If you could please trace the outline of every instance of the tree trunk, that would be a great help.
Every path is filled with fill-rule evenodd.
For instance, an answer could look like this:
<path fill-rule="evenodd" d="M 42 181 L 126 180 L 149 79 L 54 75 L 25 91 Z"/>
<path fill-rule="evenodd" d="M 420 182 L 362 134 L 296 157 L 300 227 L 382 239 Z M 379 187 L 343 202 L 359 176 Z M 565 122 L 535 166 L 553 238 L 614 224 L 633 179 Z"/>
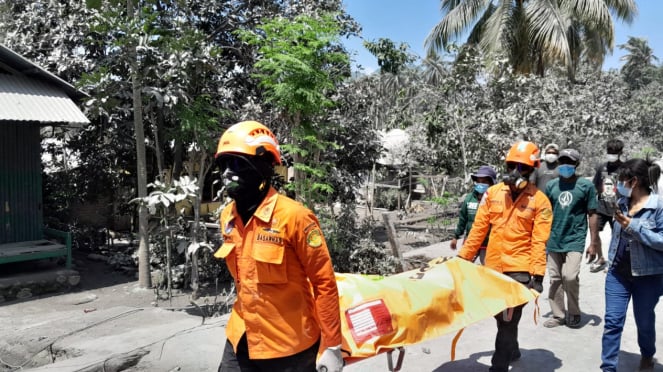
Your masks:
<path fill-rule="evenodd" d="M 164 122 L 163 107 L 157 107 L 156 112 L 156 121 L 154 130 L 155 150 L 156 155 L 159 174 L 159 177 L 162 182 L 168 183 L 177 178 L 170 178 L 170 180 L 166 174 L 164 174 L 165 164 L 163 148 L 164 128 Z"/>
<path fill-rule="evenodd" d="M 214 160 L 208 161 L 209 157 L 205 151 L 197 151 L 189 154 L 190 162 L 185 163 L 186 172 L 191 176 L 195 174 L 195 164 L 198 163 L 198 172 L 196 178 L 197 179 L 198 193 L 193 203 L 193 208 L 194 218 L 191 227 L 191 231 L 190 244 L 194 244 L 198 243 L 198 238 L 200 230 L 200 209 L 205 178 L 206 174 L 211 170 L 214 165 Z M 190 285 L 193 291 L 191 296 L 193 301 L 199 297 L 199 265 L 197 251 L 190 256 L 188 251 L 185 256 L 186 258 L 187 268 L 190 261 Z M 197 135 L 196 133 L 196 142 L 201 143 Z"/>
<path fill-rule="evenodd" d="M 174 151 L 174 156 L 172 173 L 171 175 L 172 179 L 179 179 L 182 171 L 183 165 L 183 144 L 182 140 L 179 136 L 175 138 Z"/>
<path fill-rule="evenodd" d="M 461 128 L 457 119 L 453 119 L 453 121 L 459 136 L 460 147 L 461 153 L 461 157 L 463 168 L 463 175 L 464 175 L 463 179 L 464 183 L 467 180 L 469 172 L 467 167 L 468 163 L 467 156 L 467 150 L 465 142 L 465 135 L 464 128 Z"/>
<path fill-rule="evenodd" d="M 200 226 L 200 209 L 204 184 L 205 176 L 210 167 L 207 166 L 207 155 L 203 150 L 200 153 L 198 180 L 198 194 L 193 204 L 194 217 L 191 240 L 193 244 L 197 243 Z M 192 299 L 195 300 L 199 297 L 199 275 L 198 252 L 197 250 L 191 257 L 191 264 L 192 268 L 191 275 L 191 286 L 193 290 Z"/>
<path fill-rule="evenodd" d="M 165 237 L 166 243 L 166 257 L 167 263 L 166 267 L 167 273 L 167 291 L 169 302 L 172 307 L 172 273 L 171 260 L 172 262 L 171 253 L 171 245 L 174 239 L 172 239 L 172 230 L 169 229 L 166 238 Z"/>
<path fill-rule="evenodd" d="M 294 181 L 296 189 L 296 198 L 306 206 L 309 201 L 309 195 L 307 181 L 307 176 L 305 172 L 294 168 Z M 292 124 L 293 131 L 301 131 L 301 112 L 296 112 L 295 114 L 291 115 L 289 120 Z M 293 155 L 293 164 L 306 164 L 306 160 L 302 154 L 296 151 Z M 296 144 L 304 148 L 305 144 L 300 142 Z M 295 136 L 293 136 L 294 141 L 299 139 Z"/>
<path fill-rule="evenodd" d="M 145 198 L 147 195 L 147 182 L 146 159 L 145 143 L 142 110 L 141 82 L 139 77 L 136 45 L 134 44 L 129 49 L 131 64 L 131 74 L 133 98 L 134 124 L 136 143 L 137 167 L 137 182 L 138 198 Z M 139 286 L 143 288 L 147 288 L 151 287 L 150 261 L 148 231 L 148 212 L 146 206 L 139 202 L 139 249 L 138 253 L 139 261 Z M 127 11 L 129 16 L 135 15 L 133 0 L 127 0 Z"/>

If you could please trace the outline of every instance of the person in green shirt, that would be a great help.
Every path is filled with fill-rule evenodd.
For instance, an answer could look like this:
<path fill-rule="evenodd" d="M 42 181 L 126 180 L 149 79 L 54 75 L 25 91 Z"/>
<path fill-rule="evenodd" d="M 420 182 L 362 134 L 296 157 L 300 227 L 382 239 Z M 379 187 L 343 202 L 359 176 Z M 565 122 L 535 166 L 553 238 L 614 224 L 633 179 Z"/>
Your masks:
<path fill-rule="evenodd" d="M 457 240 L 462 236 L 468 236 L 476 215 L 479 204 L 484 193 L 488 188 L 496 183 L 496 171 L 491 167 L 486 165 L 480 167 L 477 172 L 471 175 L 474 185 L 473 191 L 468 194 L 461 205 L 460 213 L 458 223 L 454 232 L 454 237 L 450 243 L 451 250 L 457 250 Z M 481 246 L 478 256 L 482 265 L 485 263 L 486 248 L 488 243 L 488 233 L 486 237 Z M 477 259 L 475 257 L 473 261 Z"/>
<path fill-rule="evenodd" d="M 550 279 L 550 284 L 548 297 L 553 317 L 544 322 L 544 327 L 551 328 L 566 324 L 570 328 L 578 328 L 581 324 L 581 312 L 579 306 L 579 274 L 587 233 L 588 224 L 590 232 L 590 244 L 587 250 L 587 256 L 594 255 L 600 251 L 600 241 L 598 225 L 598 216 L 596 212 L 598 202 L 596 190 L 593 184 L 590 180 L 577 176 L 575 171 L 581 160 L 581 154 L 576 149 L 563 149 L 559 155 L 559 178 L 551 180 L 546 184 L 545 193 L 552 205 L 553 211 L 553 222 L 549 239 L 546 246 L 547 250 L 547 268 Z M 565 309 L 565 294 L 568 305 L 568 315 Z"/>

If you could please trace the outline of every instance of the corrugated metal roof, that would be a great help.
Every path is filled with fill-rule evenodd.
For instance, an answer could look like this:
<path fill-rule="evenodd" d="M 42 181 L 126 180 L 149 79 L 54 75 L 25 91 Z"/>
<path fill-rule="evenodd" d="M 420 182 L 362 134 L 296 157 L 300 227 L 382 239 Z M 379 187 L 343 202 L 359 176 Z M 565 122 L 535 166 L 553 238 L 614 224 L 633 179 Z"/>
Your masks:
<path fill-rule="evenodd" d="M 63 90 L 35 79 L 26 77 L 4 74 L 0 74 L 0 121 L 29 121 L 43 123 L 54 123 L 86 124 L 90 122 L 76 105 Z"/>
<path fill-rule="evenodd" d="M 86 93 L 79 90 L 67 82 L 10 49 L 2 44 L 0 44 L 0 67 L 6 67 L 10 69 L 10 71 L 15 71 L 14 75 L 17 75 L 30 77 L 53 84 L 59 87 L 67 93 L 67 95 L 73 99 L 78 99 L 89 96 Z"/>

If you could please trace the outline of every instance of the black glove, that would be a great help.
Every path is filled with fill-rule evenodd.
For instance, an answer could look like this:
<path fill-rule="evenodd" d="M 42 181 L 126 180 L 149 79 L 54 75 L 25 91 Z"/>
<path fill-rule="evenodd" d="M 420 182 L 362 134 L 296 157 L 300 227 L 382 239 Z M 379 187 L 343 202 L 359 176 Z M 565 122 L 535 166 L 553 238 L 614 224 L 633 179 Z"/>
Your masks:
<path fill-rule="evenodd" d="M 544 292 L 543 291 L 543 276 L 537 275 L 533 275 L 530 280 L 527 287 L 535 290 L 540 293 Z"/>

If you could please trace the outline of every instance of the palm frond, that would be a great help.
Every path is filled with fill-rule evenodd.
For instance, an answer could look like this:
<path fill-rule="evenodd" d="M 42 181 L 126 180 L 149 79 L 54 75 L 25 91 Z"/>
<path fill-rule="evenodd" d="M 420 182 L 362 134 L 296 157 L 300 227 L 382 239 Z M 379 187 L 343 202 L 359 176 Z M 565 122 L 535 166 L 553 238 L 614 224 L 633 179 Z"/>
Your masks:
<path fill-rule="evenodd" d="M 467 43 L 474 44 L 478 45 L 481 39 L 485 24 L 490 16 L 494 13 L 496 7 L 492 2 L 485 11 L 480 19 L 476 23 L 467 39 Z"/>
<path fill-rule="evenodd" d="M 514 12 L 514 4 L 509 0 L 501 0 L 491 16 L 486 20 L 481 37 L 480 47 L 488 54 L 493 54 L 504 51 L 504 35 L 510 32 L 509 28 L 510 20 Z"/>
<path fill-rule="evenodd" d="M 448 42 L 461 36 L 463 32 L 473 24 L 477 18 L 488 6 L 492 0 L 451 0 L 442 2 L 442 7 L 444 11 L 447 2 L 449 7 L 453 5 L 446 14 L 440 23 L 436 25 L 427 37 L 425 43 L 425 48 L 431 50 L 441 50 L 446 49 Z"/>
<path fill-rule="evenodd" d="M 440 11 L 444 14 L 448 13 L 461 4 L 464 0 L 441 0 L 440 9 Z"/>
<path fill-rule="evenodd" d="M 633 21 L 638 12 L 637 6 L 635 0 L 603 0 L 611 10 L 617 17 L 619 19 L 629 24 Z"/>
<path fill-rule="evenodd" d="M 628 53 L 621 57 L 620 60 L 645 65 L 650 65 L 659 59 L 653 54 L 653 51 L 650 47 L 647 40 L 643 38 L 629 36 L 627 43 L 619 45 L 620 49 L 624 50 Z"/>
<path fill-rule="evenodd" d="M 534 48 L 530 40 L 528 19 L 525 10 L 523 6 L 517 6 L 513 8 L 511 15 L 505 28 L 510 31 L 502 38 L 505 50 L 503 54 L 507 55 L 512 66 L 517 73 L 528 74 L 535 70 L 538 70 L 537 66 L 544 61 L 540 52 Z"/>
<path fill-rule="evenodd" d="M 428 84 L 435 86 L 439 85 L 443 80 L 449 73 L 447 68 L 443 60 L 436 55 L 430 55 L 423 59 L 422 63 L 424 67 L 423 76 L 424 81 Z"/>
<path fill-rule="evenodd" d="M 560 9 L 565 9 L 584 24 L 595 24 L 597 29 L 608 28 L 612 29 L 611 17 L 610 15 L 609 8 L 604 0 L 561 0 L 559 5 Z"/>
<path fill-rule="evenodd" d="M 571 65 L 572 60 L 567 37 L 567 30 L 571 25 L 571 21 L 567 15 L 563 13 L 554 0 L 541 0 L 526 3 L 526 12 L 530 27 L 530 38 L 534 47 L 552 59 L 556 59 L 563 63 L 567 67 Z"/>
<path fill-rule="evenodd" d="M 590 48 L 589 54 L 603 53 L 612 52 L 614 45 L 614 31 L 612 15 L 608 6 L 604 0 L 562 0 L 559 7 L 566 10 L 570 13 L 573 20 L 578 25 L 584 30 L 591 30 L 592 34 L 588 36 L 580 35 L 583 31 L 576 32 L 579 36 L 588 41 L 589 44 L 584 47 Z M 598 58 L 602 61 L 603 57 Z M 596 60 L 594 57 L 590 59 Z M 600 38 L 601 40 L 595 39 Z"/>

